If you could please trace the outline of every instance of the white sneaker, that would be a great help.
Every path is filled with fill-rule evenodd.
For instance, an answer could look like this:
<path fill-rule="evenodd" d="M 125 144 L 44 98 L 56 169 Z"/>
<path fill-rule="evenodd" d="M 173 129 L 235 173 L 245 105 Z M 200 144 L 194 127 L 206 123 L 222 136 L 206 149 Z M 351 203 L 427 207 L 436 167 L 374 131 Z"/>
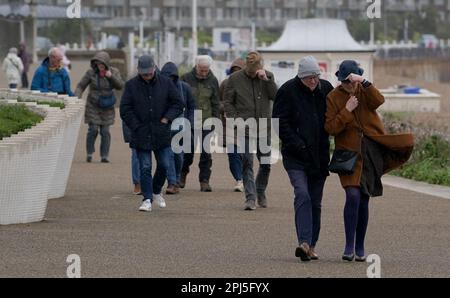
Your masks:
<path fill-rule="evenodd" d="M 143 201 L 143 202 L 141 206 L 140 205 L 139 211 L 147 212 L 151 212 L 152 210 L 152 204 L 150 200 L 147 200 Z"/>
<path fill-rule="evenodd" d="M 158 204 L 160 208 L 166 208 L 166 203 L 164 199 L 161 194 L 153 194 L 153 200 Z"/>
<path fill-rule="evenodd" d="M 244 181 L 241 180 L 237 181 L 236 186 L 235 184 L 234 191 L 237 192 L 244 192 L 244 187 L 243 182 Z"/>

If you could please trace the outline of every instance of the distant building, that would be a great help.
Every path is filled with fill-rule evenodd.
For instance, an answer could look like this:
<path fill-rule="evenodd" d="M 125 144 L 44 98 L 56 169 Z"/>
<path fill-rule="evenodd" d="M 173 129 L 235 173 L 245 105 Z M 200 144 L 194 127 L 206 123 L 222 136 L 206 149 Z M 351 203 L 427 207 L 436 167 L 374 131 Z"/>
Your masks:
<path fill-rule="evenodd" d="M 198 24 L 201 29 L 223 28 L 228 27 L 249 28 L 253 19 L 258 29 L 282 32 L 287 20 L 299 19 L 307 17 L 347 19 L 360 19 L 367 18 L 367 7 L 371 4 L 364 0 L 216 0 L 198 0 Z M 164 28 L 178 31 L 191 30 L 192 0 L 82 0 L 82 5 L 94 12 L 106 15 L 110 18 L 103 21 L 100 27 L 104 30 L 115 31 L 125 36 L 127 32 L 139 30 L 139 22 L 143 20 L 146 33 Z M 420 13 L 425 6 L 433 5 L 437 8 L 442 19 L 450 20 L 450 0 L 382 0 L 383 6 L 383 12 L 395 15 L 402 16 L 408 13 Z M 54 5 L 68 6 L 67 0 L 32 0 L 36 3 Z M 0 0 L 0 4 L 7 3 L 12 0 Z M 25 0 L 14 0 L 13 2 L 22 2 Z"/>

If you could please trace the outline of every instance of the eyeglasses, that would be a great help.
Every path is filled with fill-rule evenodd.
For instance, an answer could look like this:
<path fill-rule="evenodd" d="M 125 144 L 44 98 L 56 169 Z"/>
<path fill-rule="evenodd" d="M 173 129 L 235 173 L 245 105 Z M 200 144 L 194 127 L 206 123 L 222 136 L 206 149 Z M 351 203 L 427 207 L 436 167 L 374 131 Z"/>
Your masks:
<path fill-rule="evenodd" d="M 352 82 L 348 79 L 344 80 L 343 79 L 342 84 L 349 84 Z"/>

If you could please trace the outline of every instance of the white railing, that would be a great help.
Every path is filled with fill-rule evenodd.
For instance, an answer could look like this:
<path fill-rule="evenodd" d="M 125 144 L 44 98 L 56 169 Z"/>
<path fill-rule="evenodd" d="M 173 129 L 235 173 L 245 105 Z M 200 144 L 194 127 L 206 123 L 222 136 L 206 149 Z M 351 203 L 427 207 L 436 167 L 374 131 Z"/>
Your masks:
<path fill-rule="evenodd" d="M 45 94 L 28 91 L 20 91 L 0 90 L 0 102 L 4 104 L 18 104 L 24 101 L 27 107 L 45 116 L 44 120 L 33 127 L 10 137 L 0 140 L 0 225 L 25 223 L 41 221 L 44 217 L 48 199 L 63 197 L 65 193 L 79 130 L 84 110 L 84 103 L 81 99 L 53 94 Z M 53 101 L 64 102 L 65 109 L 55 108 L 27 101 Z"/>

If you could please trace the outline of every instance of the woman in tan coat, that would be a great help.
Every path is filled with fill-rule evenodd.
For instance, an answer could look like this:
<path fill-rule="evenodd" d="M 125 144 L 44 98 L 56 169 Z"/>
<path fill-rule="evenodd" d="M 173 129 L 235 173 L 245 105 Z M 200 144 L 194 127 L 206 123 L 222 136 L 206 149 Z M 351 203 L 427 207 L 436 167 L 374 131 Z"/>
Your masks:
<path fill-rule="evenodd" d="M 329 94 L 327 100 L 327 108 L 325 128 L 329 134 L 335 137 L 336 149 L 348 150 L 359 153 L 354 172 L 349 175 L 339 174 L 341 183 L 346 193 L 346 202 L 344 212 L 344 221 L 346 237 L 346 246 L 342 260 L 351 261 L 365 261 L 365 255 L 364 242 L 368 224 L 369 214 L 369 197 L 382 196 L 381 176 L 386 173 L 400 166 L 410 158 L 413 148 L 413 138 L 412 134 L 398 135 L 386 135 L 384 126 L 376 111 L 384 102 L 384 97 L 373 85 L 362 77 L 363 71 L 358 65 L 356 61 L 346 60 L 340 66 L 339 70 L 336 74 L 342 83 Z"/>

